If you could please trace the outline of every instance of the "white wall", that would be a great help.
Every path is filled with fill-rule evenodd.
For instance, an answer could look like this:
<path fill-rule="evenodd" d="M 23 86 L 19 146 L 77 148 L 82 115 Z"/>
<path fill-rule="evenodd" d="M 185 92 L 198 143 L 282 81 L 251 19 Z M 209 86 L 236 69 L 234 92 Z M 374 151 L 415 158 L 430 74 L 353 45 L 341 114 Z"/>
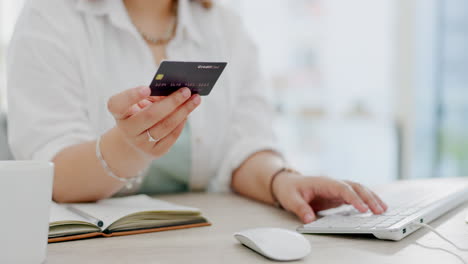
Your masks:
<path fill-rule="evenodd" d="M 352 107 L 352 103 L 359 101 L 365 103 L 371 113 L 382 119 L 391 118 L 393 112 L 392 105 L 395 83 L 394 72 L 395 60 L 395 27 L 396 13 L 394 0 L 323 0 L 324 13 L 321 27 L 323 38 L 320 53 L 325 85 L 329 93 L 328 103 L 332 104 L 331 108 L 334 113 L 343 113 Z"/>
<path fill-rule="evenodd" d="M 24 2 L 24 0 L 0 0 L 0 111 L 6 109 L 6 96 L 5 63 L 5 56 L 7 45 L 13 32 L 16 19 L 19 13 Z"/>

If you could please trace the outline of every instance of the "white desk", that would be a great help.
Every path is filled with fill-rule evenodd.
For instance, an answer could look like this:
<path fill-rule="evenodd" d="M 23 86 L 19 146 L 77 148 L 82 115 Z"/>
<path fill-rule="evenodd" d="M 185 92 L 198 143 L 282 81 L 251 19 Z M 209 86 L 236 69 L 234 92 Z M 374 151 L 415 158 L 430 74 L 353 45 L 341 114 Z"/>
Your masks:
<path fill-rule="evenodd" d="M 238 244 L 232 235 L 234 232 L 248 228 L 269 226 L 295 229 L 299 224 L 298 220 L 287 212 L 233 195 L 207 194 L 188 194 L 180 195 L 163 196 L 162 199 L 200 208 L 213 225 L 206 227 L 112 238 L 100 238 L 52 244 L 48 245 L 47 264 L 100 263 L 221 263 L 274 263 Z M 306 235 L 312 246 L 312 254 L 298 263 L 383 263 L 440 264 L 463 263 L 460 257 L 468 261 L 468 252 L 456 251 L 452 246 L 426 230 L 419 230 L 400 242 L 383 241 L 368 237 L 343 236 L 337 235 Z M 435 220 L 431 225 L 462 247 L 468 248 L 468 225 L 463 222 L 468 208 L 468 203 Z M 439 247 L 457 253 L 459 258 L 440 249 L 430 249 L 425 247 Z"/>

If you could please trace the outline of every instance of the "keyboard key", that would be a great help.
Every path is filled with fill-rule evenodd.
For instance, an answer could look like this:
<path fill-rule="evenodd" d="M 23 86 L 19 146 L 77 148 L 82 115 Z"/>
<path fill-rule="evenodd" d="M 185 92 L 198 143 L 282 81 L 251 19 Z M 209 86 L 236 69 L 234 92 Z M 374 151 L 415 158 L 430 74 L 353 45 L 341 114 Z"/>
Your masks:
<path fill-rule="evenodd" d="M 395 217 L 390 217 L 389 219 L 395 222 L 395 223 L 400 221 L 405 218 L 402 216 L 393 216 Z"/>
<path fill-rule="evenodd" d="M 418 211 L 420 210 L 417 208 L 408 208 L 408 209 L 399 213 L 399 215 L 406 216 L 412 215 L 413 214 L 417 212 Z"/>
<path fill-rule="evenodd" d="M 398 209 L 398 211 L 394 209 L 389 209 L 384 213 L 381 215 L 386 216 L 394 216 L 398 215 L 399 211 Z"/>
<path fill-rule="evenodd" d="M 355 228 L 360 226 L 360 224 L 359 223 L 347 222 L 341 222 L 343 223 L 338 223 L 332 226 L 335 228 Z"/>

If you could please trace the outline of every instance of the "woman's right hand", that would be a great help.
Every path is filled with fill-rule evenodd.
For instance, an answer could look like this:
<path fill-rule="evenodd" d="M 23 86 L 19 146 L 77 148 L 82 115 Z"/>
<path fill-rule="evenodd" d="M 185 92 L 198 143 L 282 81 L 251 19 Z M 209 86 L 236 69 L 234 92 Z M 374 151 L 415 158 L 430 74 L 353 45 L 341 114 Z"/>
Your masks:
<path fill-rule="evenodd" d="M 158 158 L 166 154 L 179 137 L 185 125 L 188 115 L 201 103 L 201 99 L 199 95 L 191 95 L 190 89 L 186 88 L 182 88 L 166 97 L 150 97 L 151 91 L 149 87 L 146 86 L 129 89 L 122 92 L 111 97 L 108 102 L 108 109 L 115 119 L 119 130 L 125 138 L 127 142 L 140 151 L 148 155 L 153 159 Z M 148 133 L 157 141 L 151 143 Z"/>

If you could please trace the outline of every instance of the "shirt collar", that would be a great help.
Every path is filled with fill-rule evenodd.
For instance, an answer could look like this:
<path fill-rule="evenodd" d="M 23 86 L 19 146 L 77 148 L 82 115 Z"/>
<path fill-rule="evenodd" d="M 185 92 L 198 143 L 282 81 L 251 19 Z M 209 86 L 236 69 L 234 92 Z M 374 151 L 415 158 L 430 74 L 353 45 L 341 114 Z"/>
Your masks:
<path fill-rule="evenodd" d="M 108 15 L 112 23 L 116 26 L 133 32 L 137 32 L 126 11 L 122 0 L 77 0 L 76 5 L 77 10 L 90 14 L 100 16 Z M 203 39 L 194 17 L 192 4 L 190 0 L 179 0 L 178 13 L 178 20 L 175 38 L 179 38 L 183 35 L 194 41 L 194 43 L 201 44 Z"/>

